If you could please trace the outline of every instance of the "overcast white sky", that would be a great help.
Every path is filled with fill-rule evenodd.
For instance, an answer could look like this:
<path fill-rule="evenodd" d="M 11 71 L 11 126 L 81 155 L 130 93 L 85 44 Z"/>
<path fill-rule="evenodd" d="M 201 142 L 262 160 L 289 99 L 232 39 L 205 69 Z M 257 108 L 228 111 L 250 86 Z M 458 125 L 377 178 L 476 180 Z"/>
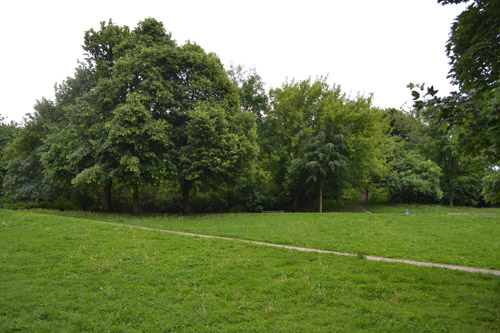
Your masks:
<path fill-rule="evenodd" d="M 409 82 L 433 84 L 442 94 L 453 90 L 447 78 L 449 67 L 445 51 L 445 46 L 453 19 L 463 10 L 464 6 L 441 6 L 434 0 L 312 0 L 303 1 L 259 0 L 246 1 L 226 0 L 141 1 L 115 0 L 58 1 L 54 0 L 11 0 L 2 2 L 0 9 L 0 64 L 1 68 L 0 91 L 1 101 L 0 114 L 9 120 L 20 121 L 25 113 L 31 113 L 37 98 L 54 99 L 54 85 L 73 75 L 78 59 L 83 59 L 82 43 L 85 30 L 99 27 L 99 22 L 112 18 L 115 24 L 135 27 L 139 21 L 151 16 L 161 21 L 180 45 L 188 39 L 200 45 L 207 51 L 216 52 L 227 68 L 230 63 L 256 69 L 268 87 L 278 87 L 287 79 L 300 80 L 328 74 L 330 83 L 340 84 L 345 91 L 353 95 L 374 93 L 374 105 L 385 107 L 411 106 L 410 93 L 406 86 Z"/>

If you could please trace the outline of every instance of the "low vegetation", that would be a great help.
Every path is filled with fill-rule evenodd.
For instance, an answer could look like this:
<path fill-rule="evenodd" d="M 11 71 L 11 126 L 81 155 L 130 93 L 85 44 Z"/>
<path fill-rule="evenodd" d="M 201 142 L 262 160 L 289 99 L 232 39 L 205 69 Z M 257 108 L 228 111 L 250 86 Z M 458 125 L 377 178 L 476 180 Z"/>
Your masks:
<path fill-rule="evenodd" d="M 108 221 L 163 229 L 229 237 L 351 253 L 458 265 L 496 269 L 500 269 L 500 243 L 497 236 L 500 232 L 500 216 L 474 215 L 446 215 L 446 210 L 437 206 L 408 206 L 413 207 L 406 216 L 398 206 L 392 210 L 397 213 L 369 214 L 339 213 L 325 213 L 320 215 L 307 213 L 257 214 L 215 214 L 186 217 L 175 215 L 155 215 L 139 217 L 90 213 L 52 212 L 52 214 L 95 220 Z M 492 214 L 500 209 L 470 209 L 478 214 Z M 379 209 L 389 210 L 388 206 L 384 206 Z M 427 213 L 433 209 L 435 213 Z"/>
<path fill-rule="evenodd" d="M 52 211 L 0 211 L 0 331 L 184 331 L 201 332 L 248 331 L 329 331 L 500 331 L 500 286 L 498 277 L 402 264 L 373 262 L 357 257 L 343 257 L 279 249 L 216 239 L 205 239 L 112 225 L 99 224 L 92 220 L 103 217 L 95 215 L 55 216 Z M 234 235 L 257 237 L 257 228 L 252 229 L 248 225 L 268 224 L 267 237 L 279 241 L 283 230 L 298 228 L 293 243 L 304 237 L 304 244 L 313 244 L 311 234 L 318 233 L 327 225 L 325 217 L 349 230 L 348 215 L 355 233 L 369 230 L 368 223 L 375 223 L 373 230 L 389 222 L 398 230 L 394 215 L 326 214 L 320 217 L 316 214 L 263 214 L 259 215 L 200 216 L 187 219 L 176 216 L 139 219 L 115 215 L 107 218 L 117 221 L 172 228 L 174 224 L 189 230 L 228 234 L 234 225 Z M 437 218 L 431 227 L 440 238 L 453 229 L 448 223 L 464 228 L 463 216 Z M 479 249 L 474 263 L 485 262 L 485 266 L 495 266 L 493 257 L 499 253 L 497 242 L 495 251 L 489 252 Z M 499 232 L 487 221 L 480 218 L 475 227 L 484 230 L 484 234 Z M 414 226 L 418 229 L 423 220 L 404 220 L 408 228 L 385 238 L 392 239 Z M 447 249 L 451 243 L 445 242 L 433 250 L 439 252 Z M 389 242 L 386 246 L 388 254 L 400 251 Z M 306 224 L 314 221 L 320 226 L 317 230 Z M 416 252 L 425 253 L 424 246 L 418 246 Z M 332 243 L 337 235 L 329 231 Z M 315 245 L 323 245 L 326 237 Z M 300 225 L 299 219 L 308 221 Z"/>

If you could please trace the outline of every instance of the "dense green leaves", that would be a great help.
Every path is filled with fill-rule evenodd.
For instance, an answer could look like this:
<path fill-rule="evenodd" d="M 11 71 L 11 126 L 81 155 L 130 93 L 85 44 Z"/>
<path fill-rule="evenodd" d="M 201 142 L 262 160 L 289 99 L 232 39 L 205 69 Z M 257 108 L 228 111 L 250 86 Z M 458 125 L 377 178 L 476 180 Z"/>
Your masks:
<path fill-rule="evenodd" d="M 410 202 L 425 203 L 438 201 L 442 199 L 443 193 L 440 187 L 440 181 L 441 171 L 438 165 L 429 160 L 425 160 L 422 156 L 414 152 L 398 152 L 395 157 L 392 163 L 394 174 L 387 178 L 387 183 L 388 189 L 394 199 L 400 202 Z"/>
<path fill-rule="evenodd" d="M 268 156 L 269 168 L 273 175 L 279 192 L 289 194 L 295 210 L 300 197 L 304 198 L 308 191 L 307 177 L 291 165 L 292 161 L 304 159 L 304 147 L 310 143 L 311 138 L 315 137 L 319 139 L 318 134 L 322 131 L 327 137 L 333 133 L 342 134 L 345 140 L 346 152 L 349 162 L 349 169 L 345 175 L 343 185 L 348 185 L 355 188 L 367 190 L 371 188 L 376 180 L 381 181 L 387 170 L 386 160 L 391 154 L 391 144 L 387 134 L 389 124 L 383 111 L 372 107 L 370 98 L 359 96 L 353 99 L 348 98 L 338 86 L 329 86 L 324 79 L 319 79 L 313 82 L 309 80 L 284 84 L 282 88 L 271 90 L 271 107 L 266 116 L 264 123 L 269 134 L 275 137 Z M 339 198 L 343 188 L 340 184 L 334 182 L 328 188 L 328 198 Z M 267 136 L 264 140 L 270 140 Z"/>
<path fill-rule="evenodd" d="M 286 82 L 280 87 L 266 91 L 264 83 L 255 70 L 246 70 L 241 66 L 225 69 L 218 57 L 194 43 L 178 45 L 160 21 L 148 17 L 133 29 L 104 21 L 98 30 L 91 29 L 85 33 L 83 46 L 85 58 L 73 75 L 57 86 L 55 101 L 41 100 L 34 113 L 21 128 L 1 124 L 0 138 L 2 145 L 2 196 L 16 200 L 53 202 L 62 197 L 80 209 L 129 210 L 131 201 L 135 214 L 141 211 L 140 199 L 144 199 L 148 210 L 181 211 L 189 215 L 193 199 L 195 211 L 286 209 L 297 210 L 320 201 L 320 212 L 323 198 L 334 200 L 354 199 L 358 192 L 371 193 L 390 192 L 395 200 L 410 202 L 439 202 L 443 197 L 450 203 L 477 205 L 496 196 L 500 134 L 498 125 L 500 92 L 486 71 L 459 71 L 459 66 L 468 66 L 466 56 L 458 55 L 463 46 L 450 47 L 456 79 L 465 87 L 471 82 L 488 82 L 489 87 L 469 85 L 475 91 L 463 91 L 444 98 L 437 98 L 435 89 L 412 85 L 416 109 L 409 112 L 393 109 L 382 110 L 373 106 L 371 96 L 347 96 L 338 85 L 330 85 L 325 78 Z M 490 15 L 490 6 L 477 0 L 464 22 L 458 19 L 449 43 L 463 43 L 471 34 L 467 21 L 477 15 Z M 464 146 L 483 155 L 474 159 L 464 156 Z M 490 172 L 481 194 L 479 190 L 486 168 Z M 480 57 L 491 49 L 478 48 Z M 483 13 L 475 13 L 473 9 L 486 6 Z M 496 70 L 493 65 L 483 65 L 491 69 L 491 75 Z"/>
<path fill-rule="evenodd" d="M 453 201 L 451 194 L 453 190 L 452 178 L 467 180 L 465 184 L 474 184 L 475 191 L 468 191 L 472 197 L 477 197 L 471 203 L 477 200 L 478 175 L 483 175 L 486 167 L 494 171 L 500 162 L 500 41 L 498 37 L 500 30 L 500 7 L 497 1 L 437 0 L 444 5 L 471 2 L 468 6 L 456 19 L 451 28 L 450 37 L 446 46 L 447 54 L 450 59 L 451 70 L 449 76 L 454 84 L 458 84 L 459 90 L 444 97 L 438 97 L 432 86 L 425 91 L 424 85 L 409 85 L 418 112 L 423 113 L 431 123 L 438 123 L 444 134 L 437 140 L 442 142 L 442 156 L 446 191 L 450 193 L 450 205 Z M 492 202 L 496 201 L 494 177 L 486 177 L 485 193 L 489 193 L 486 200 Z M 475 156 L 475 161 L 463 163 L 463 154 L 465 150 L 471 155 Z M 460 145 L 461 154 L 453 153 L 449 145 Z"/>
<path fill-rule="evenodd" d="M 41 157 L 44 149 L 43 142 L 44 138 L 47 134 L 49 122 L 54 112 L 54 105 L 49 101 L 44 99 L 35 105 L 36 114 L 25 120 L 25 124 L 23 128 L 18 129 L 15 137 L 3 151 L 3 165 L 5 165 L 6 172 L 3 181 L 3 192 L 17 200 L 25 200 L 34 201 L 37 203 L 41 200 L 53 199 L 53 193 L 46 177 L 44 177 Z"/>
<path fill-rule="evenodd" d="M 472 89 L 476 89 L 482 91 L 491 89 L 491 87 L 498 87 L 500 76 L 500 64 L 499 60 L 500 48 L 500 42 L 499 38 L 500 28 L 500 7 L 497 1 L 473 1 L 456 19 L 452 26 L 449 40 L 446 46 L 447 53 L 450 60 L 451 67 L 450 75 L 452 82 L 459 85 L 462 91 L 468 91 Z"/>
<path fill-rule="evenodd" d="M 184 212 L 189 214 L 189 196 L 192 185 L 201 178 L 207 182 L 233 181 L 253 163 L 257 152 L 255 122 L 250 113 L 240 110 L 237 89 L 229 79 L 220 61 L 215 55 L 205 53 L 200 46 L 190 43 L 178 47 L 159 21 L 147 18 L 131 31 L 125 27 L 102 23 L 99 31 L 89 30 L 85 35 L 86 64 L 81 65 L 74 78 L 70 78 L 58 88 L 56 109 L 62 117 L 54 122 L 44 142 L 47 149 L 41 157 L 47 177 L 64 180 L 78 189 L 87 189 L 97 186 L 105 190 L 105 211 L 111 210 L 111 190 L 113 182 L 130 189 L 134 192 L 134 212 L 139 213 L 139 188 L 149 185 L 155 186 L 167 179 L 173 179 L 181 185 L 186 201 Z"/>
<path fill-rule="evenodd" d="M 1 161 L 3 160 L 4 152 L 8 144 L 13 141 L 17 131 L 16 124 L 12 123 L 8 124 L 4 122 L 4 118 L 0 115 L 0 192 L 2 187 L 3 181 L 3 177 L 6 171 L 4 165 Z"/>
<path fill-rule="evenodd" d="M 342 134 L 337 134 L 333 127 L 327 127 L 321 129 L 318 134 L 306 140 L 301 156 L 293 160 L 291 163 L 292 168 L 297 170 L 298 174 L 303 175 L 307 182 L 313 182 L 319 189 L 319 212 L 322 213 L 323 191 L 323 185 L 329 180 L 330 185 L 333 183 L 342 183 L 342 178 L 347 174 L 348 166 L 348 154 L 345 139 Z"/>

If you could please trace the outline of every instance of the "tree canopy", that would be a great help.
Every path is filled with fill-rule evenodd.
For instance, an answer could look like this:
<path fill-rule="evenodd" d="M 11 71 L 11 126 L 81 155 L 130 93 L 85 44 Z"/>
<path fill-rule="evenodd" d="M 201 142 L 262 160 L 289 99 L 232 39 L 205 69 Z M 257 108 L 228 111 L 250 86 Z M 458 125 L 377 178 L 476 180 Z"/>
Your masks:
<path fill-rule="evenodd" d="M 110 20 L 84 33 L 83 41 L 84 61 L 79 62 L 74 74 L 56 86 L 55 101 L 42 98 L 22 125 L 1 123 L 0 204 L 26 202 L 50 207 L 134 212 L 149 211 L 181 212 L 260 211 L 267 209 L 301 210 L 316 207 L 323 211 L 323 201 L 357 200 L 361 191 L 374 200 L 389 198 L 394 201 L 481 205 L 499 199 L 500 128 L 499 123 L 498 41 L 494 36 L 498 23 L 497 8 L 488 2 L 474 1 L 453 25 L 447 48 L 452 67 L 450 76 L 461 90 L 439 99 L 433 86 L 411 85 L 416 108 L 408 111 L 377 108 L 372 103 L 372 96 L 350 95 L 324 77 L 286 81 L 280 86 L 269 90 L 256 70 L 234 65 L 226 70 L 218 57 L 191 41 L 179 46 L 160 21 L 148 17 L 133 28 L 117 25 Z M 444 4 L 462 1 L 438 1 Z"/>

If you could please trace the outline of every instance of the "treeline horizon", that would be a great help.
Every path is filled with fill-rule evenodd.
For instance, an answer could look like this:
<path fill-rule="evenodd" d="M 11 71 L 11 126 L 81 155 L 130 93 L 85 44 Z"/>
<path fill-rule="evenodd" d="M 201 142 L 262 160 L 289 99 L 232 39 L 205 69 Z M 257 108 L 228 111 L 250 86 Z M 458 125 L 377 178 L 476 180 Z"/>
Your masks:
<path fill-rule="evenodd" d="M 85 60 L 79 63 L 74 75 L 56 86 L 55 101 L 42 98 L 22 125 L 2 123 L 0 127 L 1 158 L 0 203 L 3 207 L 38 207 L 115 212 L 154 212 L 189 213 L 277 210 L 298 211 L 314 207 L 321 213 L 324 199 L 332 201 L 355 200 L 361 191 L 377 202 L 420 203 L 478 206 L 496 204 L 495 195 L 491 195 L 491 185 L 498 173 L 497 165 L 489 155 L 461 143 L 463 132 L 435 113 L 441 106 L 434 100 L 421 102 L 426 88 L 422 85 L 409 85 L 416 102 L 412 111 L 372 106 L 371 96 L 348 96 L 339 86 L 330 84 L 323 78 L 284 82 L 281 87 L 266 91 L 258 72 L 238 66 L 225 69 L 216 54 L 207 53 L 196 43 L 178 44 L 159 21 L 148 17 L 133 29 L 104 21 L 98 30 L 86 31 L 83 45 Z M 427 89 L 427 95 L 436 95 L 432 87 Z"/>

